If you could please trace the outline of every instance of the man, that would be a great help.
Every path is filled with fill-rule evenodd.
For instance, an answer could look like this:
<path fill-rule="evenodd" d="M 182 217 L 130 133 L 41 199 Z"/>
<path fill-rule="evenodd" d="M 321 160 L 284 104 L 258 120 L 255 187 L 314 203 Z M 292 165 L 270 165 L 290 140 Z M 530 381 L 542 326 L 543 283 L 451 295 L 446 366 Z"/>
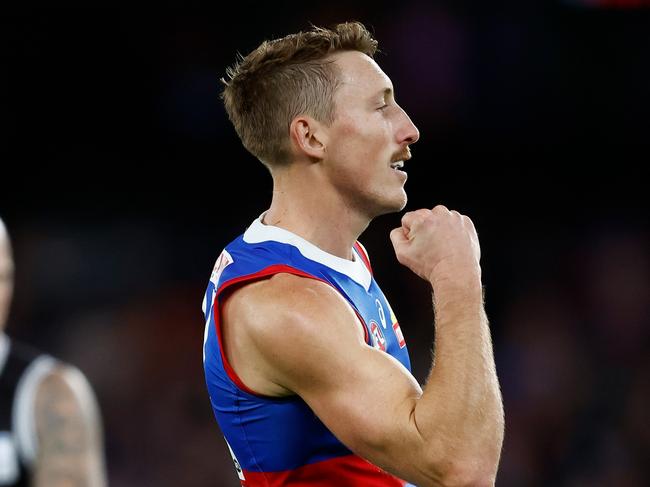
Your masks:
<path fill-rule="evenodd" d="M 215 415 L 229 445 L 243 486 L 302 485 L 331 486 L 399 486 L 407 481 L 419 486 L 494 485 L 503 435 L 503 410 L 482 296 L 479 243 L 471 220 L 442 206 L 405 213 L 401 226 L 390 233 L 398 260 L 432 285 L 436 317 L 435 363 L 423 391 L 411 374 L 408 354 L 398 322 L 372 275 L 368 257 L 357 239 L 375 216 L 404 209 L 406 203 L 404 162 L 411 158 L 409 146 L 418 140 L 419 132 L 395 99 L 392 83 L 372 58 L 378 44 L 361 23 L 344 23 L 331 30 L 318 28 L 262 44 L 229 70 L 223 96 L 227 112 L 245 147 L 267 166 L 273 178 L 274 191 L 270 208 L 222 252 L 212 273 L 204 301 L 206 320 L 204 363 L 207 385 Z"/>
<path fill-rule="evenodd" d="M 0 218 L 0 486 L 65 487 L 104 487 L 106 483 L 99 415 L 97 405 L 90 386 L 79 370 L 12 340 L 4 332 L 13 290 L 13 262 L 9 237 L 4 223 Z"/>

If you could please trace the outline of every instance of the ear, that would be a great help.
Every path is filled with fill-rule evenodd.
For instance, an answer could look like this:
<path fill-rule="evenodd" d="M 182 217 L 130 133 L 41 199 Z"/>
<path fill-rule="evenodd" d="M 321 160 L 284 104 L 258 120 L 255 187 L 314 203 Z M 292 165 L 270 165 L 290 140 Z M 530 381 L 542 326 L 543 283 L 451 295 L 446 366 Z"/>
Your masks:
<path fill-rule="evenodd" d="M 300 155 L 305 155 L 311 159 L 322 160 L 325 155 L 325 149 L 326 133 L 325 126 L 311 117 L 307 116 L 300 116 L 293 119 L 289 128 L 293 150 Z"/>

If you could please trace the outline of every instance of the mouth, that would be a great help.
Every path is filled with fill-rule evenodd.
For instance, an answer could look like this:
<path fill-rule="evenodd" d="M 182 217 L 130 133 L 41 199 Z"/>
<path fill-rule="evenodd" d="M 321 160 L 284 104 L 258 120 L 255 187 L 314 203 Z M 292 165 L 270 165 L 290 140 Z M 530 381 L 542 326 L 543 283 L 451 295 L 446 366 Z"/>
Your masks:
<path fill-rule="evenodd" d="M 393 155 L 390 166 L 393 170 L 400 173 L 405 174 L 405 172 L 403 169 L 405 162 L 411 159 L 411 155 L 410 148 L 407 146 L 401 151 Z"/>

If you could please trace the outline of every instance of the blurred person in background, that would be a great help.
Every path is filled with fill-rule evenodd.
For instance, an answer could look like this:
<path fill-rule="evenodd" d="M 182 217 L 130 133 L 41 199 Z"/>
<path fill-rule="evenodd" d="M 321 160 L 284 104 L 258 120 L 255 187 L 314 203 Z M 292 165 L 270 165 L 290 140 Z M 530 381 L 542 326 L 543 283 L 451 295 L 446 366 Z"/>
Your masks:
<path fill-rule="evenodd" d="M 77 486 L 105 487 L 106 480 L 101 423 L 98 407 L 91 387 L 82 373 L 74 367 L 9 338 L 4 332 L 13 292 L 13 278 L 14 266 L 9 236 L 4 222 L 0 219 L 0 486 L 65 487 Z"/>
<path fill-rule="evenodd" d="M 411 374 L 408 352 L 397 319 L 374 279 L 366 251 L 357 239 L 376 216 L 403 210 L 406 204 L 404 162 L 411 158 L 409 146 L 417 141 L 420 133 L 396 101 L 391 81 L 374 60 L 377 42 L 361 23 L 338 24 L 333 30 L 319 28 L 263 43 L 229 70 L 223 96 L 226 110 L 244 146 L 268 168 L 273 179 L 272 205 L 221 253 L 214 267 L 204 299 L 206 326 L 203 358 L 207 385 L 214 413 L 229 446 L 242 485 L 400 486 L 409 481 L 422 487 L 437 485 L 494 485 L 503 440 L 504 414 L 482 294 L 479 242 L 471 219 L 443 206 L 406 213 L 390 235 L 398 261 L 432 285 L 435 311 L 435 363 L 423 390 Z"/>

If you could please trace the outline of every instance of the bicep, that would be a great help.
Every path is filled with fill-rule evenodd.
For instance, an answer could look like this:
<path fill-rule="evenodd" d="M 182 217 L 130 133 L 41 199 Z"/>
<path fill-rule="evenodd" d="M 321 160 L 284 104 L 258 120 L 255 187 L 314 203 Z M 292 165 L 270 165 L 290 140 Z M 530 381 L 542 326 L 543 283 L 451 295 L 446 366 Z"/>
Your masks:
<path fill-rule="evenodd" d="M 34 486 L 88 486 L 97 487 L 105 485 L 103 454 L 99 414 L 91 388 L 83 375 L 77 369 L 70 367 L 60 367 L 43 379 L 37 390 L 34 411 L 34 415 L 38 445 L 38 451 L 33 476 Z"/>
<path fill-rule="evenodd" d="M 325 284 L 316 282 L 307 284 L 308 289 L 300 289 L 298 297 L 286 292 L 279 294 L 274 305 L 275 314 L 280 309 L 281 332 L 267 333 L 269 326 L 251 336 L 257 345 L 257 349 L 275 375 L 275 380 L 302 398 L 323 422 L 349 449 L 382 467 L 398 473 L 404 456 L 418 448 L 421 441 L 412 415 L 416 403 L 422 392 L 418 383 L 406 368 L 390 355 L 367 345 L 359 332 L 359 320 L 349 304 L 335 291 Z"/>
<path fill-rule="evenodd" d="M 305 380 L 301 373 L 293 377 L 296 391 L 310 406 L 327 427 L 345 444 L 352 450 L 381 466 L 390 466 L 397 452 L 411 451 L 418 439 L 411 415 L 422 392 L 416 381 L 403 365 L 391 356 L 364 344 L 354 346 L 340 346 L 327 357 L 317 354 L 308 369 L 311 373 L 311 380 Z"/>

